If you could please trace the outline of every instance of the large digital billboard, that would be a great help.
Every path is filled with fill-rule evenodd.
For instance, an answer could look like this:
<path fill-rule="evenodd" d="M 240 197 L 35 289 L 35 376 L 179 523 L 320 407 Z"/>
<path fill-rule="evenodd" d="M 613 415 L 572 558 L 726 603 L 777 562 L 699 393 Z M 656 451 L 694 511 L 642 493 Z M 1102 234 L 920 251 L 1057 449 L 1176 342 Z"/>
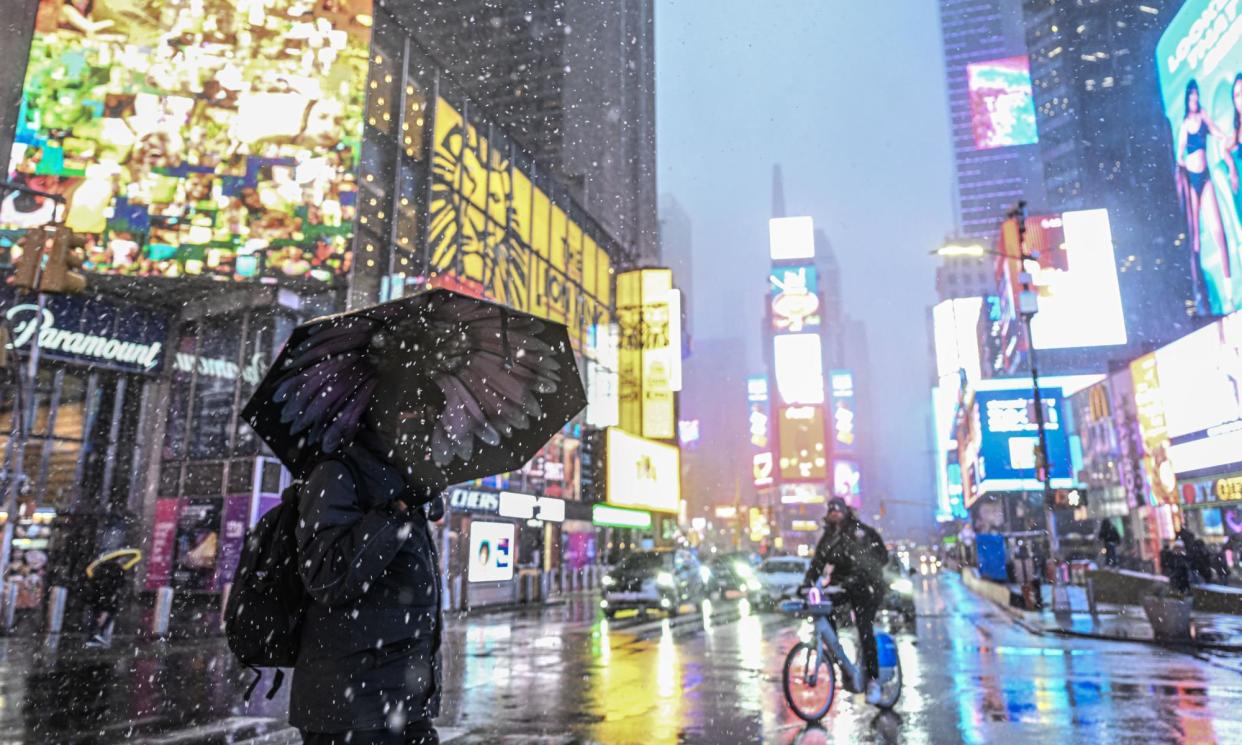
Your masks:
<path fill-rule="evenodd" d="M 768 379 L 764 376 L 747 377 L 748 421 L 749 440 L 752 450 L 752 469 L 753 483 L 757 488 L 773 484 L 775 467 L 772 442 L 771 411 L 768 389 Z"/>
<path fill-rule="evenodd" d="M 1111 231 L 1107 209 L 1094 209 L 1028 217 L 1026 223 L 1026 249 L 1039 259 L 1022 262 L 1016 240 L 1017 230 L 1003 230 L 1002 251 L 1007 256 L 997 259 L 998 277 L 1010 316 L 1020 307 L 1021 272 L 1029 272 L 1038 295 L 1038 311 L 1033 317 L 1031 330 L 1037 350 L 1120 345 L 1128 342 Z M 1017 224 L 1012 219 L 1007 221 L 1010 228 Z"/>
<path fill-rule="evenodd" d="M 641 432 L 643 436 L 670 440 L 676 437 L 675 402 L 674 392 L 680 387 L 681 348 L 680 325 L 680 294 L 672 287 L 672 270 L 661 268 L 626 271 L 617 277 L 617 315 L 620 332 L 620 425 L 631 431 Z"/>
<path fill-rule="evenodd" d="M 778 335 L 773 338 L 776 388 L 782 402 L 786 404 L 823 404 L 825 398 L 821 336 L 812 333 Z"/>
<path fill-rule="evenodd" d="M 1028 59 L 1025 55 L 967 64 L 967 85 L 971 111 L 972 127 L 976 149 L 988 149 L 1037 143 L 1036 117 Z"/>
<path fill-rule="evenodd" d="M 515 561 L 515 527 L 513 523 L 477 521 L 471 521 L 468 574 L 468 582 L 485 582 L 508 581 L 513 577 Z"/>
<path fill-rule="evenodd" d="M 607 430 L 606 472 L 607 476 L 607 502 L 612 505 L 670 513 L 678 513 L 680 497 L 680 455 L 677 447 L 635 436 L 613 426 Z"/>
<path fill-rule="evenodd" d="M 466 119 L 459 110 L 443 98 L 435 101 L 432 150 L 431 189 L 428 210 L 428 240 L 433 284 L 482 296 L 566 325 L 572 342 L 579 348 L 589 327 L 611 322 L 612 268 L 607 235 L 576 215 L 578 209 L 549 184 L 541 182 L 518 163 L 516 148 L 493 130 Z M 626 329 L 622 329 L 622 349 L 626 348 Z M 673 437 L 670 417 L 668 437 Z"/>
<path fill-rule="evenodd" d="M 855 401 L 854 380 L 851 372 L 847 370 L 831 370 L 829 375 L 831 394 L 831 412 L 834 453 L 851 453 L 857 448 L 857 433 L 855 423 Z"/>
<path fill-rule="evenodd" d="M 311 12 L 300 4 L 210 0 L 199 2 L 105 0 L 83 3 L 43 0 L 37 14 L 10 166 L 13 181 L 67 198 L 66 225 L 87 237 L 87 269 L 103 273 L 169 277 L 201 275 L 227 279 L 302 278 L 329 281 L 345 276 L 351 266 L 350 244 L 358 200 L 355 176 L 363 125 L 372 3 L 368 0 L 342 0 Z M 51 217 L 52 201 L 11 192 L 0 204 L 0 229 L 19 229 L 44 223 Z"/>
<path fill-rule="evenodd" d="M 821 303 L 818 293 L 816 269 L 811 265 L 795 266 L 776 266 L 772 268 L 769 279 L 771 286 L 770 302 L 772 327 L 775 331 L 798 333 L 819 328 L 821 323 Z"/>
<path fill-rule="evenodd" d="M 775 261 L 810 259 L 815 255 L 813 232 L 813 219 L 807 216 L 772 218 L 769 222 L 770 258 Z"/>
<path fill-rule="evenodd" d="M 1159 405 L 1168 441 L 1169 461 L 1178 479 L 1202 478 L 1242 471 L 1242 313 L 1234 313 L 1157 350 L 1154 355 L 1155 373 L 1151 377 L 1157 392 L 1147 407 L 1140 406 L 1140 418 L 1148 411 L 1144 429 L 1145 436 L 1154 414 L 1149 412 Z"/>
<path fill-rule="evenodd" d="M 981 378 L 981 358 L 979 338 L 979 328 L 983 299 L 976 297 L 945 300 L 933 307 L 933 330 L 938 377 L 959 376 L 959 370 L 963 371 L 968 382 Z"/>
<path fill-rule="evenodd" d="M 1238 148 L 1238 112 L 1242 97 L 1242 31 L 1238 2 L 1217 0 L 1187 0 L 1166 28 L 1156 46 L 1155 60 L 1164 112 L 1170 125 L 1179 205 L 1187 222 L 1188 234 L 1177 259 L 1191 268 L 1198 313 L 1218 315 L 1232 311 L 1242 295 L 1238 259 L 1242 245 L 1242 190 L 1238 176 L 1242 153 Z"/>
<path fill-rule="evenodd" d="M 1031 388 L 1019 383 L 1011 390 L 979 390 L 974 393 L 959 442 L 959 458 L 967 507 L 981 496 L 994 492 L 1037 491 L 1044 488 L 1036 470 L 1039 435 Z M 1069 433 L 1065 425 L 1062 390 L 1058 387 L 1041 388 L 1052 488 L 1069 488 L 1074 485 Z"/>
<path fill-rule="evenodd" d="M 779 474 L 783 482 L 813 481 L 825 482 L 828 476 L 827 455 L 825 436 L 824 407 L 816 405 L 780 407 L 778 428 L 779 440 Z"/>

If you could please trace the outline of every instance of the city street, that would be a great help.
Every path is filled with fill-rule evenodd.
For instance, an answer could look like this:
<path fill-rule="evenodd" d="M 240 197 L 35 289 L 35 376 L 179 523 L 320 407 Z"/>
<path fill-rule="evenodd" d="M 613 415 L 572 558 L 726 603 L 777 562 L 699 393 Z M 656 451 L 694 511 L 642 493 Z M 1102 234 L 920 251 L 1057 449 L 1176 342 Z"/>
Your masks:
<path fill-rule="evenodd" d="M 745 743 L 892 742 L 1242 742 L 1242 661 L 1223 655 L 1193 655 L 1152 646 L 1032 635 L 991 604 L 967 592 L 955 574 L 919 579 L 919 633 L 898 635 L 906 685 L 895 713 L 882 715 L 856 697 L 841 692 L 822 729 L 806 727 L 787 710 L 780 691 L 780 665 L 796 634 L 796 623 L 777 614 L 757 614 L 735 601 L 714 604 L 709 615 L 601 621 L 589 594 L 543 610 L 479 615 L 451 623 L 447 645 L 446 708 L 439 722 L 445 742 Z M 138 743 L 298 742 L 282 722 L 286 692 L 264 701 L 264 683 L 249 708 L 241 706 L 241 692 L 249 681 L 217 639 L 165 646 L 121 640 L 108 652 L 77 651 L 68 638 L 56 650 L 33 656 L 31 642 L 11 639 L 3 646 L 1 742 Z"/>

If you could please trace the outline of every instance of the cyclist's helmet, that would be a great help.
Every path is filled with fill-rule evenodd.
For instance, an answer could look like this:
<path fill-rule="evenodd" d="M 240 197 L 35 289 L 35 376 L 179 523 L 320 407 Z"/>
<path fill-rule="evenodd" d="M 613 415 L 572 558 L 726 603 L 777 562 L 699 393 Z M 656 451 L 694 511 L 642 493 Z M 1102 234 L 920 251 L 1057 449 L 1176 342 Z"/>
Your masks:
<path fill-rule="evenodd" d="M 839 513 L 848 516 L 851 514 L 850 508 L 844 499 L 840 497 L 834 497 L 827 502 L 827 510 L 823 520 L 826 524 L 830 517 L 833 513 Z"/>

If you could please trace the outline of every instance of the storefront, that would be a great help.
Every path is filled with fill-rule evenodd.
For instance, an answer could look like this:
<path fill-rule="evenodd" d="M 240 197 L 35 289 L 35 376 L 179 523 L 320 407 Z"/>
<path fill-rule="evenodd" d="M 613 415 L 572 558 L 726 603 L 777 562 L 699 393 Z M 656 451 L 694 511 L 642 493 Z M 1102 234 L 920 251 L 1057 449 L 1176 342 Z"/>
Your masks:
<path fill-rule="evenodd" d="M 1185 481 L 1181 486 L 1183 502 L 1181 510 L 1185 526 L 1214 548 L 1228 549 L 1231 566 L 1236 566 L 1242 558 L 1242 472 L 1211 478 Z"/>
<path fill-rule="evenodd" d="M 544 575 L 559 570 L 564 559 L 563 526 L 566 522 L 567 504 L 563 499 L 526 493 L 460 486 L 450 488 L 446 494 L 447 517 L 441 530 L 440 546 L 444 556 L 448 589 L 453 607 L 464 608 L 521 602 L 538 596 L 544 586 Z"/>
<path fill-rule="evenodd" d="M 169 315 L 156 309 L 92 296 L 51 296 L 40 313 L 36 298 L 0 284 L 0 309 L 12 333 L 13 359 L 6 384 L 0 387 L 0 439 L 5 464 L 3 486 L 6 502 L 15 485 L 18 491 L 16 522 L 8 562 L 9 577 L 18 581 L 17 610 L 31 611 L 41 607 L 47 586 L 75 580 L 96 552 L 131 542 L 140 531 L 143 470 L 149 463 L 152 411 L 146 404 L 158 391 L 157 376 L 165 362 Z M 14 384 L 16 367 L 26 365 L 35 343 L 41 352 L 34 386 Z M 27 410 L 30 428 L 22 437 L 14 411 Z M 0 524 L 10 517 L 0 512 Z"/>

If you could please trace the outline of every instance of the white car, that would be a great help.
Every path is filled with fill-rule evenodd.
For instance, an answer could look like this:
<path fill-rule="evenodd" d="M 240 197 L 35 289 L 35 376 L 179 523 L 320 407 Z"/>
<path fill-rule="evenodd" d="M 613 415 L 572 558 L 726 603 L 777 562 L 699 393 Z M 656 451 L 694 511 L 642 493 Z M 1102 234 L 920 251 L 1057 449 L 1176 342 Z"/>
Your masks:
<path fill-rule="evenodd" d="M 762 589 L 755 595 L 760 602 L 769 605 L 774 605 L 784 598 L 792 595 L 801 584 L 810 565 L 810 559 L 804 557 L 780 556 L 764 560 L 754 573 Z"/>

